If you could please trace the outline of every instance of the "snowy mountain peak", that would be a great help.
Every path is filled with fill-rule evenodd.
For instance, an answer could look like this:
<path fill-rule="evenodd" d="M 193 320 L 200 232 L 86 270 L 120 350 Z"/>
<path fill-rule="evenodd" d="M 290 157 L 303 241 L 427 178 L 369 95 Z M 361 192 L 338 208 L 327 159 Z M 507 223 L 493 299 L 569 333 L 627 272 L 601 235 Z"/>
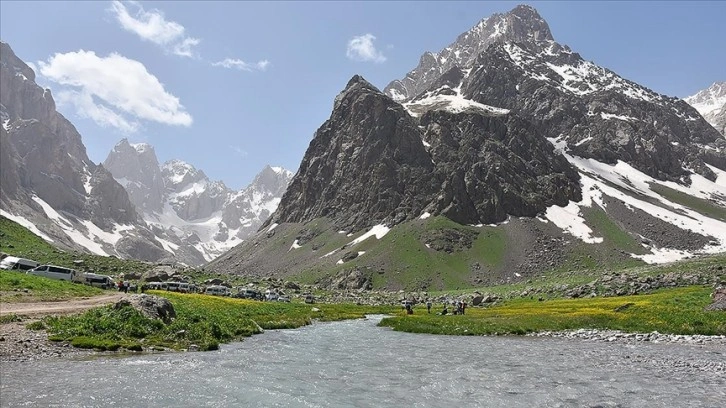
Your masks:
<path fill-rule="evenodd" d="M 138 143 L 134 144 L 131 144 L 131 148 L 132 146 L 138 153 L 142 153 L 142 154 L 148 151 L 152 151 L 153 153 L 153 147 L 146 143 Z"/>
<path fill-rule="evenodd" d="M 209 183 L 209 180 L 204 172 L 195 168 L 194 166 L 181 160 L 174 159 L 166 162 L 161 166 L 161 170 L 167 182 L 167 187 L 174 186 L 183 186 L 191 183 L 204 181 Z"/>
<path fill-rule="evenodd" d="M 135 153 L 148 155 L 153 156 L 155 161 L 157 161 L 155 152 L 152 146 L 146 143 L 132 143 L 126 138 L 122 138 L 114 147 L 112 152 L 123 154 L 134 153 L 131 151 L 135 151 Z"/>
<path fill-rule="evenodd" d="M 694 95 L 685 98 L 684 100 L 694 107 L 697 111 L 703 115 L 705 115 L 717 109 L 722 109 L 726 103 L 726 81 L 721 81 L 719 82 L 715 82 L 709 87 L 700 91 Z"/>
<path fill-rule="evenodd" d="M 473 65 L 478 56 L 491 45 L 498 42 L 510 42 L 519 44 L 526 48 L 546 48 L 554 41 L 548 25 L 535 9 L 526 5 L 519 5 L 509 12 L 502 14 L 496 14 L 482 20 L 469 30 L 461 35 L 450 45 L 438 53 L 425 52 L 422 56 L 417 67 L 408 73 L 404 79 L 391 82 L 384 90 L 387 95 L 397 101 L 411 100 L 429 88 L 440 76 L 453 68 L 457 67 L 462 70 Z"/>
<path fill-rule="evenodd" d="M 685 101 L 695 108 L 704 118 L 709 123 L 726 138 L 726 82 L 722 81 L 713 84 L 708 88 L 701 91 L 692 96 L 685 98 Z"/>
<path fill-rule="evenodd" d="M 261 192 L 267 192 L 280 197 L 284 192 L 293 176 L 292 172 L 281 167 L 273 167 L 268 165 L 258 174 L 257 174 L 254 180 L 248 188 Z"/>

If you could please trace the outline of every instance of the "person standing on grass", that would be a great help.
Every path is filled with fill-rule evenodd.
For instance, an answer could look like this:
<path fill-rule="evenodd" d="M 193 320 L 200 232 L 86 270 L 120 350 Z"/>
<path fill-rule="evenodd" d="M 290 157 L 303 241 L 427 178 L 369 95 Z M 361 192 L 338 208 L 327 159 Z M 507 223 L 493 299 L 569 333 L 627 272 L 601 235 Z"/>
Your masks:
<path fill-rule="evenodd" d="M 430 299 L 427 299 L 426 304 L 428 314 L 432 313 L 431 312 L 432 303 Z"/>

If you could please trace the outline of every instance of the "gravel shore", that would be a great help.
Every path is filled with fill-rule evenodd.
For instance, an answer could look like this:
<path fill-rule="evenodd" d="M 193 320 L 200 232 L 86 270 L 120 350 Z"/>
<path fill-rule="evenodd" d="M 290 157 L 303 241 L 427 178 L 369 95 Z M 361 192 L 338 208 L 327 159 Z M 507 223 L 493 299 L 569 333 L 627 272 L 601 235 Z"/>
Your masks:
<path fill-rule="evenodd" d="M 26 328 L 27 324 L 34 320 L 25 320 L 21 322 L 15 322 L 5 323 L 0 325 L 0 363 L 5 362 L 22 362 L 53 358 L 59 358 L 93 354 L 93 351 L 76 348 L 65 342 L 55 342 L 49 341 L 47 333 L 43 330 L 30 330 Z"/>

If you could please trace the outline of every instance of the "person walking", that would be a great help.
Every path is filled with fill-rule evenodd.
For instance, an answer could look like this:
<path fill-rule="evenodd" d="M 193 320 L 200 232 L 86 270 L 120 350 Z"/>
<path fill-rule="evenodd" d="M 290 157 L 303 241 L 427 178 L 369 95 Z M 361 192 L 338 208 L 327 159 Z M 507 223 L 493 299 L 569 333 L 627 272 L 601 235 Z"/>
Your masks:
<path fill-rule="evenodd" d="M 432 313 L 431 312 L 432 303 L 430 299 L 427 299 L 426 304 L 428 314 Z"/>

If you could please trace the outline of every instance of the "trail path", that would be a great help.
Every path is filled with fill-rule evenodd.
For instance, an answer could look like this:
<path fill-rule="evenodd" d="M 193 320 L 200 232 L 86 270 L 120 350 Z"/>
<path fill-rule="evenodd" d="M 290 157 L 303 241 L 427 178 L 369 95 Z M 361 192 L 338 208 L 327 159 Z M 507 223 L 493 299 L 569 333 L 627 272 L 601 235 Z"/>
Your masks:
<path fill-rule="evenodd" d="M 117 302 L 119 300 L 130 295 L 122 293 L 115 293 L 111 294 L 62 301 L 48 302 L 14 303 L 0 303 L 0 316 L 14 314 L 28 316 L 50 315 L 75 313 Z"/>

